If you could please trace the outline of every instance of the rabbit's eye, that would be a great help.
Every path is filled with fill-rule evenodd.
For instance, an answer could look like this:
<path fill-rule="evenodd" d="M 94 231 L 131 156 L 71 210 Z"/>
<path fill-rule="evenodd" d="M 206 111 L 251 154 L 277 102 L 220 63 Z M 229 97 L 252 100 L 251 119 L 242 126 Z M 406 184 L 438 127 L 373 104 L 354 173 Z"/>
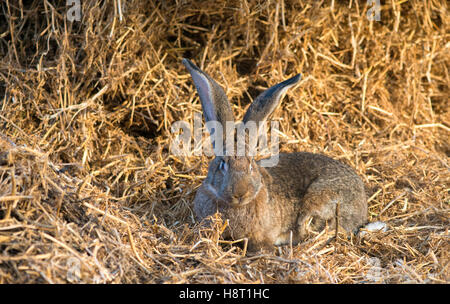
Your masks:
<path fill-rule="evenodd" d="M 225 172 L 228 168 L 228 166 L 226 162 L 224 162 L 226 161 L 222 159 L 220 162 L 219 167 L 220 170 Z"/>
<path fill-rule="evenodd" d="M 250 161 L 249 168 L 250 173 L 253 169 L 252 163 Z"/>

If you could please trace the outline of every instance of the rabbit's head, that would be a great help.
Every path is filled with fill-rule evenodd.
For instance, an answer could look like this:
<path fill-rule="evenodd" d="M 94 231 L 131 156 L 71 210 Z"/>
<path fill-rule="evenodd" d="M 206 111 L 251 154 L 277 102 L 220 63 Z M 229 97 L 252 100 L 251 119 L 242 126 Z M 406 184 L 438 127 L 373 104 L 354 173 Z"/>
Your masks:
<path fill-rule="evenodd" d="M 215 194 L 219 202 L 223 202 L 232 206 L 243 206 L 250 202 L 255 198 L 262 186 L 262 180 L 259 166 L 256 163 L 253 157 L 243 156 L 217 156 L 210 164 L 207 181 L 211 188 L 210 190 Z"/>
<path fill-rule="evenodd" d="M 208 174 L 204 184 L 208 191 L 213 194 L 218 202 L 233 206 L 242 206 L 252 201 L 258 194 L 262 186 L 261 169 L 252 156 L 245 152 L 243 155 L 233 151 L 241 151 L 238 146 L 234 149 L 229 149 L 229 144 L 247 144 L 249 140 L 238 141 L 237 137 L 243 135 L 228 132 L 227 127 L 230 123 L 234 124 L 234 116 L 224 90 L 207 74 L 201 70 L 188 59 L 183 59 L 183 63 L 190 73 L 198 92 L 202 106 L 203 112 L 210 134 L 217 131 L 213 124 L 207 122 L 216 122 L 222 126 L 223 133 L 221 143 L 212 142 L 213 147 L 220 146 L 220 149 L 215 149 L 216 157 L 210 164 Z M 287 80 L 271 87 L 259 95 L 250 106 L 244 116 L 242 123 L 254 122 L 259 127 L 275 109 L 286 90 L 296 84 L 300 78 L 299 74 Z M 245 147 L 244 151 L 248 151 Z"/>

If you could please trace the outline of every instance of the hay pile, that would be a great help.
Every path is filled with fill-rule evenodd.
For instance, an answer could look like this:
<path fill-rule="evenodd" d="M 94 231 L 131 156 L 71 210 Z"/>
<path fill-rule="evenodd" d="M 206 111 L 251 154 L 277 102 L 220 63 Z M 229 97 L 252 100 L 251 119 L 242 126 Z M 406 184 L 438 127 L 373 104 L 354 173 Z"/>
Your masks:
<path fill-rule="evenodd" d="M 274 283 L 449 282 L 450 154 L 449 70 L 450 62 L 450 13 L 446 1 L 387 1 L 381 6 L 380 21 L 368 21 L 366 1 L 228 1 L 82 1 L 81 20 L 69 22 L 65 1 L 33 1 L 29 4 L 12 0 L 1 2 L 0 43 L 0 283 L 90 282 L 113 283 Z M 202 111 L 190 77 L 180 62 L 183 57 L 190 58 L 224 86 L 237 116 L 241 118 L 247 106 L 262 90 L 297 73 L 303 73 L 301 84 L 289 92 L 272 117 L 280 122 L 281 151 L 302 151 L 319 152 L 343 160 L 355 168 L 366 184 L 369 198 L 369 219 L 387 221 L 390 230 L 349 239 L 341 234 L 338 243 L 328 242 L 335 232 L 327 230 L 303 244 L 263 253 L 245 255 L 241 248 L 222 241 L 220 231 L 224 224 L 218 218 L 212 228 L 195 226 L 191 204 L 196 190 L 206 174 L 209 157 L 189 155 L 183 159 L 169 153 L 172 123 L 179 120 L 192 122 L 194 113 Z"/>

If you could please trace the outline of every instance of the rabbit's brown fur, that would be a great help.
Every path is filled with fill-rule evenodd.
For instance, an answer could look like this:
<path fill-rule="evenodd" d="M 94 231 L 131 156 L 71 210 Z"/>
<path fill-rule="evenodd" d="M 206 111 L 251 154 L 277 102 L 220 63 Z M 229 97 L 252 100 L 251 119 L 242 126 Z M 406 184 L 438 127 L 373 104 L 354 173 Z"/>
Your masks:
<path fill-rule="evenodd" d="M 340 202 L 339 216 L 340 226 L 349 231 L 353 231 L 366 223 L 367 219 L 367 203 L 362 181 L 350 167 L 340 161 L 334 160 L 323 155 L 304 152 L 296 153 L 280 153 L 278 166 L 267 168 L 259 167 L 263 185 L 254 199 L 244 205 L 230 206 L 229 202 L 222 202 L 207 189 L 208 179 L 198 191 L 194 201 L 194 209 L 200 220 L 219 211 L 229 222 L 228 235 L 234 239 L 249 238 L 249 248 L 254 249 L 290 243 L 292 231 L 292 241 L 295 245 L 307 236 L 306 226 L 311 219 L 310 229 L 317 231 L 323 229 L 326 224 L 334 226 L 337 202 Z M 215 168 L 213 162 L 210 168 Z"/>
<path fill-rule="evenodd" d="M 335 225 L 336 209 L 339 205 L 339 225 L 348 231 L 354 231 L 367 222 L 367 202 L 363 183 L 356 173 L 348 165 L 323 155 L 304 152 L 280 153 L 277 165 L 264 168 L 250 156 L 217 155 L 210 164 L 207 177 L 197 192 L 194 201 L 194 211 L 199 221 L 217 212 L 230 223 L 226 234 L 234 239 L 249 238 L 249 249 L 269 248 L 274 245 L 288 244 L 291 240 L 294 244 L 306 239 L 309 229 L 320 230 L 327 225 Z M 217 120 L 223 124 L 232 119 L 231 109 L 222 89 L 214 80 L 188 60 L 182 61 L 191 73 L 200 96 L 206 121 Z M 258 123 L 264 121 L 277 105 L 283 92 L 300 80 L 298 75 L 288 80 L 272 87 L 265 91 L 252 103 L 244 117 L 244 122 L 255 119 Z"/>

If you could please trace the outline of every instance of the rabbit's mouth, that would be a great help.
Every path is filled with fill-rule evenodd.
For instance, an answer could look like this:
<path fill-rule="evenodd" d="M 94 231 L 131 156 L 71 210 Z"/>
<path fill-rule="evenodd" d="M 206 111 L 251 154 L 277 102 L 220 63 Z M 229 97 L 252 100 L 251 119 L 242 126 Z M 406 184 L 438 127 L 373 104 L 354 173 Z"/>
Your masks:
<path fill-rule="evenodd" d="M 253 202 L 259 193 L 262 187 L 262 184 L 258 184 L 256 188 L 257 189 L 255 189 L 251 191 L 251 195 L 240 197 L 241 198 L 232 197 L 228 205 L 231 207 L 241 207 Z"/>
<path fill-rule="evenodd" d="M 233 198 L 229 204 L 228 202 L 228 206 L 233 207 L 241 207 L 246 205 L 253 201 L 251 200 L 253 199 L 245 198 Z"/>
<path fill-rule="evenodd" d="M 229 207 L 242 207 L 247 205 L 253 201 L 259 193 L 262 187 L 262 184 L 259 184 L 255 190 L 252 195 L 244 197 L 238 198 L 233 197 L 228 199 L 219 194 L 212 184 L 208 183 L 205 183 L 205 190 L 216 200 L 218 204 L 223 205 Z"/>

